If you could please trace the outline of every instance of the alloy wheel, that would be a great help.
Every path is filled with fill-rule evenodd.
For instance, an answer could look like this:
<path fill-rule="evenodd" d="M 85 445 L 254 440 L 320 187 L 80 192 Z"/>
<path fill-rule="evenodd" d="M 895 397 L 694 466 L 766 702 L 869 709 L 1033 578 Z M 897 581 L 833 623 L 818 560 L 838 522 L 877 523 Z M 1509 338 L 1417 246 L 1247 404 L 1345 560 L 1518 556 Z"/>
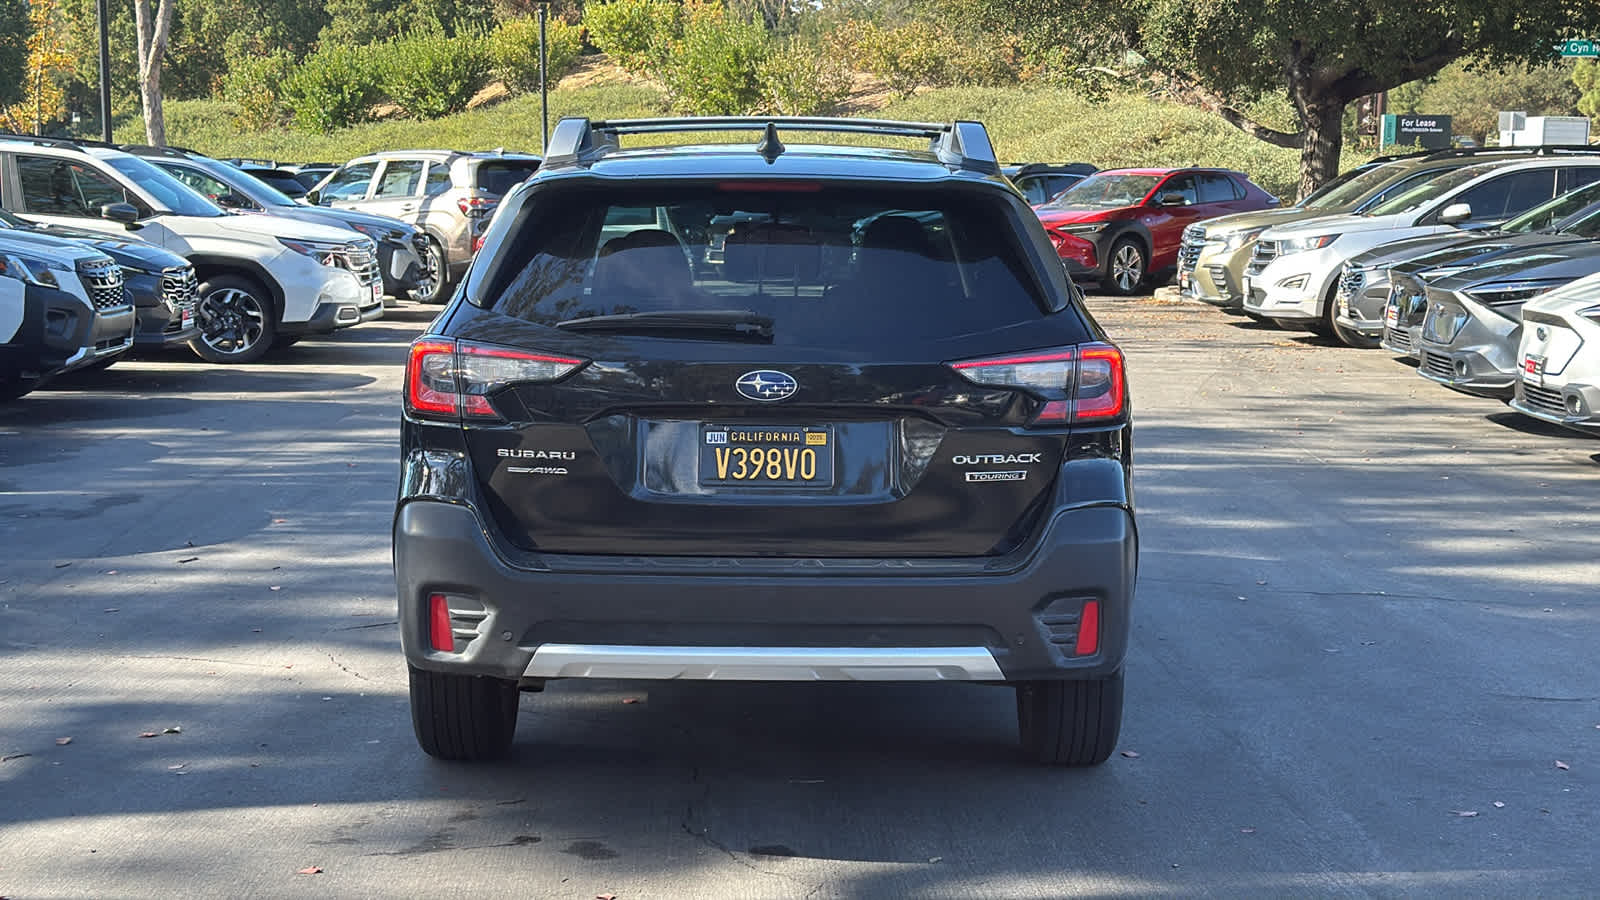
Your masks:
<path fill-rule="evenodd" d="M 265 328 L 266 313 L 260 300 L 249 292 L 235 288 L 224 288 L 202 298 L 197 309 L 201 330 L 201 340 L 218 354 L 241 355 L 247 353 L 261 341 Z"/>
<path fill-rule="evenodd" d="M 1112 262 L 1112 278 L 1120 290 L 1131 293 L 1140 283 L 1144 276 L 1142 255 L 1137 247 L 1132 244 L 1125 244 L 1117 250 Z"/>

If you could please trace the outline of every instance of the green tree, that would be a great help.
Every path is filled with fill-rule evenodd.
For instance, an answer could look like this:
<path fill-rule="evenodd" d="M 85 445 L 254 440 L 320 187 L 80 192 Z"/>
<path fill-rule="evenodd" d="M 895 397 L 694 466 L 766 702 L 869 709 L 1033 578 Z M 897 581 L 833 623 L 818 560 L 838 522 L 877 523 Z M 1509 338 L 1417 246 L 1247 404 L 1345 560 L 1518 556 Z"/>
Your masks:
<path fill-rule="evenodd" d="M 1529 66 L 1522 63 L 1492 68 L 1459 61 L 1445 68 L 1414 91 L 1398 89 L 1389 93 L 1388 111 L 1392 113 L 1425 113 L 1453 116 L 1452 126 L 1455 134 L 1471 136 L 1481 144 L 1498 130 L 1498 112 L 1506 110 L 1524 111 L 1532 115 L 1573 115 L 1577 110 L 1579 91 L 1572 79 L 1573 67 L 1569 64 Z"/>
<path fill-rule="evenodd" d="M 1240 129 L 1272 144 L 1301 150 L 1301 193 L 1315 189 L 1337 174 L 1343 140 L 1342 125 L 1346 106 L 1358 98 L 1432 75 L 1456 60 L 1475 56 L 1493 64 L 1552 61 L 1555 42 L 1572 34 L 1600 32 L 1600 4 L 1584 0 L 1438 0 L 1425 4 L 1371 0 L 1127 0 L 1114 4 L 1083 0 L 969 0 L 996 24 L 1022 26 L 1036 51 L 1058 53 L 1078 73 L 1125 67 L 1129 59 L 1139 62 L 1147 73 L 1164 79 L 1183 97 L 1212 110 Z M 1254 122 L 1241 108 L 1241 102 L 1269 91 L 1286 91 L 1299 119 L 1300 129 L 1291 133 Z"/>
<path fill-rule="evenodd" d="M 1593 118 L 1600 117 L 1600 62 L 1593 60 L 1581 60 L 1574 68 L 1572 75 L 1573 82 L 1580 94 L 1577 106 L 1582 114 Z"/>
<path fill-rule="evenodd" d="M 72 71 L 74 61 L 68 49 L 66 29 L 59 15 L 56 0 L 30 0 L 27 18 L 26 56 L 21 79 L 20 100 L 0 114 L 6 128 L 14 132 L 40 134 L 63 118 L 66 111 L 66 98 L 63 83 Z"/>
<path fill-rule="evenodd" d="M 27 53 L 26 40 L 29 31 L 28 20 L 29 8 L 27 0 L 0 0 L 0 109 L 21 99 Z"/>
<path fill-rule="evenodd" d="M 364 46 L 415 32 L 438 30 L 449 36 L 475 30 L 486 30 L 493 22 L 493 3 L 488 0 L 362 0 L 326 0 L 324 6 L 328 22 L 321 32 L 321 42 L 354 46 Z"/>

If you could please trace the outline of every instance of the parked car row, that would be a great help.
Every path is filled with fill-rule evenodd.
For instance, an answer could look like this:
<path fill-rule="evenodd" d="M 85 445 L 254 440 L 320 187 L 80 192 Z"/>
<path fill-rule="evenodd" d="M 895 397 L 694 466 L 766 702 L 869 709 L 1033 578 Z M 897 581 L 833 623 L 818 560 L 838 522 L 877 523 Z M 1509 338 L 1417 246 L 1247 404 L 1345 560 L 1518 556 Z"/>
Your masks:
<path fill-rule="evenodd" d="M 291 166 L 260 160 L 220 161 L 189 150 L 0 134 L 0 400 L 21 396 L 51 377 L 80 368 L 109 365 L 127 351 L 185 345 L 210 363 L 248 363 L 308 335 L 323 334 L 382 317 L 384 295 L 440 303 L 470 263 L 500 197 L 538 168 L 540 158 L 521 154 L 412 151 L 379 154 L 344 163 Z"/>
<path fill-rule="evenodd" d="M 1444 151 L 1375 160 L 1290 208 L 1198 222 L 1186 229 L 1177 278 L 1184 294 L 1263 321 L 1333 337 L 1353 347 L 1381 347 L 1416 365 L 1419 376 L 1463 392 L 1505 400 L 1528 416 L 1581 430 L 1600 431 L 1600 226 L 1600 152 L 1579 146 Z"/>

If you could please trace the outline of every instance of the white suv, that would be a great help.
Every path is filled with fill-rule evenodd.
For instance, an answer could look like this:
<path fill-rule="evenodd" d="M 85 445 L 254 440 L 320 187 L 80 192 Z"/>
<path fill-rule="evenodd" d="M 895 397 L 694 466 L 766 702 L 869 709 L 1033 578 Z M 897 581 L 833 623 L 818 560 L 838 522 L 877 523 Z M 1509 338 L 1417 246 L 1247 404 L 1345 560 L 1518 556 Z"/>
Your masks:
<path fill-rule="evenodd" d="M 1522 326 L 1518 360 L 1520 373 L 1510 405 L 1526 415 L 1590 433 L 1600 433 L 1600 273 L 1577 280 L 1526 303 L 1521 310 Z"/>
<path fill-rule="evenodd" d="M 1504 161 L 1471 166 L 1440 175 L 1361 214 L 1321 217 L 1269 229 L 1258 240 L 1244 280 L 1244 310 L 1253 316 L 1327 335 L 1334 335 L 1338 281 L 1345 261 L 1385 243 L 1460 229 L 1491 227 L 1562 194 L 1600 180 L 1600 156 L 1564 156 L 1512 162 Z"/>
<path fill-rule="evenodd" d="M 202 357 L 213 362 L 243 363 L 257 360 L 276 344 L 288 344 L 306 334 L 324 333 L 382 316 L 382 288 L 374 242 L 348 231 L 264 215 L 231 215 L 141 158 L 107 147 L 59 140 L 0 137 L 0 206 L 33 221 L 74 226 L 126 237 L 129 233 L 188 258 L 201 282 L 196 308 L 202 334 L 189 345 Z"/>

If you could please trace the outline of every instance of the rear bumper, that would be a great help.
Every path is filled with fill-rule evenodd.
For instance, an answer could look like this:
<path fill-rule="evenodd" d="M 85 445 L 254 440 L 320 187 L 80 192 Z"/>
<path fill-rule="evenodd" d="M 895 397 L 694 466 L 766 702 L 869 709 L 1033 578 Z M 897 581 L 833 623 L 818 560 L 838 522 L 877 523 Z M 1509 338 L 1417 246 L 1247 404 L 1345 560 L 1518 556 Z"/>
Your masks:
<path fill-rule="evenodd" d="M 605 558 L 613 572 L 540 571 L 510 566 L 490 545 L 475 512 L 465 505 L 415 499 L 399 508 L 393 534 L 402 642 L 408 663 L 420 668 L 521 680 L 557 677 L 656 678 L 734 678 L 748 680 L 1013 680 L 1105 677 L 1120 668 L 1126 651 L 1137 562 L 1137 536 L 1132 515 L 1125 507 L 1092 507 L 1058 512 L 1026 561 L 1012 571 L 977 574 L 923 574 L 908 566 L 853 567 L 849 575 L 800 564 L 780 574 L 738 571 L 738 561 L 639 560 L 638 574 L 617 572 L 617 558 Z M 430 643 L 430 594 L 446 595 L 456 650 L 436 651 Z M 1077 656 L 1078 628 L 1088 599 L 1098 603 L 1098 647 L 1091 653 Z"/>

